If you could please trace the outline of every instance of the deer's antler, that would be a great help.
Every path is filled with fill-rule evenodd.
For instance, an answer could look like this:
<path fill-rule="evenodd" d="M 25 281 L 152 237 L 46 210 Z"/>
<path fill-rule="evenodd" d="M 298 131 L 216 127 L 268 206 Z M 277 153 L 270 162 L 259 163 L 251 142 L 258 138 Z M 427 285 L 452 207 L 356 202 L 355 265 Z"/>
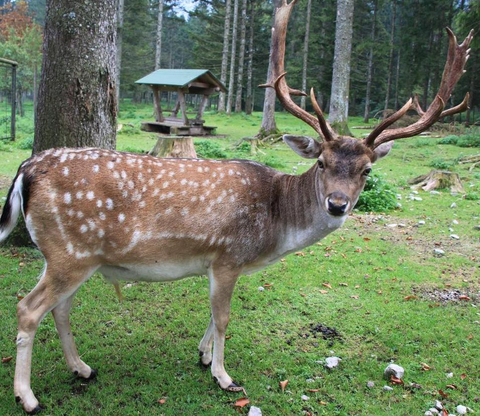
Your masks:
<path fill-rule="evenodd" d="M 285 77 L 284 64 L 286 35 L 289 18 L 293 7 L 298 0 L 292 0 L 289 4 L 287 0 L 282 0 L 281 6 L 277 8 L 275 15 L 274 24 L 272 31 L 272 54 L 271 58 L 272 66 L 272 79 L 267 83 L 259 86 L 263 88 L 274 88 L 281 104 L 289 113 L 302 120 L 313 128 L 324 141 L 332 141 L 336 136 L 336 134 L 325 119 L 322 112 L 315 99 L 314 93 L 312 101 L 317 117 L 314 116 L 304 110 L 292 100 L 291 95 L 300 96 L 306 96 L 307 94 L 299 90 L 293 89 L 288 86 Z"/>
<path fill-rule="evenodd" d="M 450 109 L 444 111 L 445 104 L 449 99 L 456 84 L 465 71 L 465 65 L 469 57 L 469 46 L 473 37 L 473 29 L 459 46 L 455 34 L 448 28 L 446 28 L 449 38 L 449 48 L 446 62 L 439 90 L 435 98 L 427 110 L 423 111 L 418 101 L 418 97 L 411 99 L 398 111 L 382 122 L 364 141 L 366 145 L 372 148 L 376 148 L 382 144 L 392 140 L 414 136 L 426 130 L 439 119 L 446 116 L 461 112 L 468 108 L 468 92 L 462 103 Z M 421 116 L 418 121 L 406 127 L 388 130 L 384 130 L 405 114 L 412 106 Z"/>

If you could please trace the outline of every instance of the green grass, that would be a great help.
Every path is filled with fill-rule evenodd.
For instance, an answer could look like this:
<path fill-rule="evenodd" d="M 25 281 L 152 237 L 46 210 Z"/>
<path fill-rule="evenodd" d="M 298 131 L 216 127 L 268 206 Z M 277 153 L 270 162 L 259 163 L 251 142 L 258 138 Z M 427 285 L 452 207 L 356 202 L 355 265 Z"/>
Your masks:
<path fill-rule="evenodd" d="M 433 160 L 456 160 L 461 156 L 478 153 L 478 149 L 437 144 L 437 139 L 412 138 L 396 143 L 391 154 L 373 167 L 402 197 L 402 208 L 387 214 L 366 215 L 357 212 L 344 227 L 318 244 L 254 275 L 240 278 L 234 294 L 226 351 L 226 367 L 231 376 L 246 388 L 251 404 L 260 407 L 265 415 L 300 415 L 306 412 L 322 415 L 422 415 L 439 398 L 451 413 L 459 403 L 479 411 L 480 372 L 479 309 L 471 305 L 479 303 L 479 264 L 480 232 L 472 227 L 480 224 L 480 202 L 443 192 L 438 195 L 420 192 L 421 201 L 410 200 L 409 178 L 429 172 Z M 205 278 L 194 278 L 166 284 L 137 284 L 123 289 L 124 303 L 118 303 L 112 287 L 96 275 L 78 292 L 72 311 L 72 327 L 82 359 L 100 372 L 97 381 L 83 383 L 68 373 L 51 315 L 45 317 L 36 336 L 33 357 L 32 386 L 41 403 L 47 407 L 46 415 L 136 414 L 175 415 L 232 415 L 248 413 L 248 406 L 237 413 L 233 405 L 241 395 L 221 391 L 213 382 L 209 371 L 203 371 L 197 364 L 197 347 L 209 320 L 208 285 Z M 0 253 L 0 314 L 2 318 L 1 357 L 15 356 L 16 314 L 17 296 L 29 293 L 43 264 L 36 250 L 1 248 Z M 217 133 L 229 135 L 224 139 L 214 139 L 230 157 L 250 157 L 248 153 L 232 150 L 241 137 L 255 135 L 261 122 L 261 113 L 250 116 L 206 114 L 207 124 L 218 126 Z M 120 111 L 120 121 L 124 126 L 118 137 L 118 148 L 148 151 L 155 143 L 154 135 L 138 131 L 141 120 L 150 119 L 151 107 L 127 105 Z M 14 360 L 0 364 L 0 415 L 22 415 L 13 397 Z M 262 151 L 284 164 L 280 169 L 291 173 L 294 166 L 300 174 L 314 162 L 301 160 L 281 142 Z M 12 178 L 21 160 L 31 153 L 12 144 L 11 152 L 0 152 L 0 177 Z M 384 392 L 383 370 L 392 360 L 405 368 L 405 387 L 395 385 L 393 392 Z M 454 166 L 469 193 L 480 194 L 480 175 L 463 164 Z M 291 133 L 315 135 L 309 128 L 283 112 L 277 118 L 280 129 Z M 472 298 L 469 302 L 440 302 L 427 296 L 435 291 L 450 291 L 456 289 Z M 313 337 L 309 328 L 320 323 L 337 329 L 342 339 L 328 340 Z M 317 362 L 332 354 L 343 358 L 339 367 L 329 372 Z M 433 248 L 444 248 L 446 256 L 435 258 Z M 26 122 L 19 135 L 24 140 L 30 131 Z M 289 379 L 285 394 L 279 389 L 278 382 Z M 407 389 L 409 382 L 421 384 L 421 389 Z M 393 223 L 405 223 L 405 228 L 385 227 Z M 3 181 L 0 196 L 6 195 L 7 181 Z M 450 239 L 451 227 L 461 240 Z M 273 285 L 261 292 L 257 288 L 267 283 Z M 432 369 L 424 372 L 420 363 L 427 363 Z M 445 400 L 439 396 L 439 388 L 449 395 Z M 373 390 L 366 387 L 367 380 L 375 383 Z M 303 393 L 310 397 L 309 401 L 300 400 Z M 424 220 L 427 224 L 417 227 L 418 220 Z M 356 118 L 350 125 L 362 125 Z M 167 398 L 162 406 L 156 400 Z M 366 130 L 356 131 L 358 137 Z M 455 390 L 445 387 L 454 384 Z"/>

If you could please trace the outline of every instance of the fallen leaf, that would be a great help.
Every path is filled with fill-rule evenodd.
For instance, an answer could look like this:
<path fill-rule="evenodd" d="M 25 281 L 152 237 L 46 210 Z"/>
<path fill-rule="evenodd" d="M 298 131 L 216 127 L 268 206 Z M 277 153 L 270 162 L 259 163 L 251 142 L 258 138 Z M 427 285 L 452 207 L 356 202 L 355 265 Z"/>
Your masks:
<path fill-rule="evenodd" d="M 283 263 L 287 260 L 285 259 L 284 259 L 279 260 Z"/>
<path fill-rule="evenodd" d="M 444 393 L 442 390 L 438 390 L 438 392 L 440 395 L 440 396 L 444 398 L 448 398 L 448 394 Z"/>
<path fill-rule="evenodd" d="M 348 284 L 346 283 L 339 283 L 339 286 L 348 287 Z"/>
<path fill-rule="evenodd" d="M 340 253 L 340 254 L 345 260 L 347 257 L 344 253 Z"/>
<path fill-rule="evenodd" d="M 357 299 L 359 299 L 359 295 L 351 295 L 350 298 Z"/>
<path fill-rule="evenodd" d="M 460 376 L 461 380 L 463 380 L 468 376 L 464 373 L 462 373 Z"/>
<path fill-rule="evenodd" d="M 459 297 L 459 301 L 460 300 L 470 301 L 471 299 L 471 298 L 465 295 L 460 295 Z"/>
<path fill-rule="evenodd" d="M 308 389 L 307 391 L 311 393 L 314 393 L 320 391 L 320 389 Z"/>
<path fill-rule="evenodd" d="M 18 300 L 22 300 L 24 297 L 24 296 L 17 294 L 17 298 Z"/>
<path fill-rule="evenodd" d="M 230 335 L 228 335 L 224 337 L 226 338 L 224 339 L 228 340 L 232 338 L 232 336 Z"/>
<path fill-rule="evenodd" d="M 332 289 L 332 288 L 331 284 L 327 283 L 322 283 L 322 286 L 326 287 L 330 289 Z"/>
<path fill-rule="evenodd" d="M 390 379 L 391 383 L 395 385 L 402 385 L 404 384 L 403 380 L 399 379 L 392 375 Z"/>
<path fill-rule="evenodd" d="M 367 242 L 372 240 L 371 239 L 367 237 L 364 237 L 363 240 Z"/>
<path fill-rule="evenodd" d="M 305 257 L 305 253 L 303 252 L 296 252 L 295 255 L 298 256 Z"/>
<path fill-rule="evenodd" d="M 411 295 L 404 297 L 404 300 L 408 301 L 409 300 L 418 299 L 418 297 L 414 295 Z"/>
<path fill-rule="evenodd" d="M 358 289 L 360 288 L 360 285 L 355 285 L 355 288 Z"/>
<path fill-rule="evenodd" d="M 377 291 L 378 296 L 379 295 L 382 295 L 383 294 L 382 290 L 381 290 Z"/>
<path fill-rule="evenodd" d="M 20 262 L 19 265 L 21 267 L 22 267 L 26 264 L 24 262 Z"/>
<path fill-rule="evenodd" d="M 420 363 L 423 371 L 427 371 L 431 370 L 431 368 L 428 364 L 424 363 Z"/>
<path fill-rule="evenodd" d="M 328 294 L 328 290 L 320 290 L 318 291 L 322 294 Z"/>
<path fill-rule="evenodd" d="M 444 408 L 442 410 L 442 416 L 447 416 L 449 415 L 448 411 Z"/>
<path fill-rule="evenodd" d="M 263 287 L 268 288 L 269 287 L 273 287 L 273 284 L 270 284 L 267 283 L 263 284 Z"/>
<path fill-rule="evenodd" d="M 239 407 L 242 408 L 248 404 L 250 403 L 249 399 L 245 397 L 244 397 L 237 400 L 236 401 L 234 405 L 235 407 Z"/>
<path fill-rule="evenodd" d="M 412 241 L 413 239 L 413 237 L 409 236 L 405 239 L 408 241 Z"/>
<path fill-rule="evenodd" d="M 302 293 L 299 294 L 301 295 L 299 296 L 306 297 L 306 294 Z"/>
<path fill-rule="evenodd" d="M 14 358 L 11 356 L 7 357 L 2 358 L 2 363 L 7 363 L 9 362 Z"/>
<path fill-rule="evenodd" d="M 445 387 L 448 389 L 456 390 L 458 389 L 456 385 L 452 384 L 448 385 Z"/>
<path fill-rule="evenodd" d="M 166 403 L 166 399 L 160 399 L 156 401 L 158 402 L 158 403 L 163 405 L 164 404 Z"/>
<path fill-rule="evenodd" d="M 319 404 L 322 405 L 326 405 L 329 403 L 322 401 L 320 401 Z"/>
<path fill-rule="evenodd" d="M 280 381 L 279 384 L 282 391 L 283 393 L 285 390 L 286 386 L 287 386 L 289 381 L 287 380 L 283 380 L 285 381 Z"/>
<path fill-rule="evenodd" d="M 466 338 L 469 340 L 472 340 L 473 338 L 473 334 L 468 334 L 470 335 Z"/>
<path fill-rule="evenodd" d="M 362 253 L 362 249 L 361 248 L 357 248 L 355 251 L 355 252 L 360 253 Z"/>

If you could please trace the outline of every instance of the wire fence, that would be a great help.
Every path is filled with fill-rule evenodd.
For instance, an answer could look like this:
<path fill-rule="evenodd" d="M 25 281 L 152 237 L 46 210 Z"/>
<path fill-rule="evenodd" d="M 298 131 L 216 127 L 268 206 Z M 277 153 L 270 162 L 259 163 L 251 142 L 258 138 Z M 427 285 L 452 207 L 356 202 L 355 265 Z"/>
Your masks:
<path fill-rule="evenodd" d="M 0 140 L 15 140 L 15 128 L 16 96 L 15 91 L 16 85 L 16 71 L 17 65 L 15 62 L 3 59 L 0 58 Z"/>

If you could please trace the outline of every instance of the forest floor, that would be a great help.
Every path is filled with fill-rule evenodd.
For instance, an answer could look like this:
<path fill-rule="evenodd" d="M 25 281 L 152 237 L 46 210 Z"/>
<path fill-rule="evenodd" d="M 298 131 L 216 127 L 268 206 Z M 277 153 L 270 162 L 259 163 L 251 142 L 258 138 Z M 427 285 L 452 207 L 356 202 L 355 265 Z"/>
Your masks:
<path fill-rule="evenodd" d="M 197 346 L 209 321 L 208 282 L 204 277 L 163 284 L 132 283 L 123 285 L 124 302 L 119 304 L 112 287 L 97 274 L 81 288 L 72 307 L 72 324 L 81 358 L 100 372 L 97 380 L 88 383 L 77 380 L 67 371 L 52 318 L 47 315 L 36 336 L 33 357 L 32 387 L 48 415 L 135 414 L 176 415 L 224 415 L 247 414 L 250 404 L 261 408 L 264 415 L 422 415 L 439 399 L 451 414 L 459 404 L 480 412 L 480 167 L 468 172 L 468 165 L 457 164 L 459 157 L 480 153 L 480 149 L 440 144 L 437 138 L 411 138 L 397 142 L 391 154 L 374 166 L 374 170 L 395 189 L 402 207 L 387 213 L 354 213 L 341 229 L 319 242 L 250 277 L 241 277 L 234 294 L 226 347 L 226 368 L 235 380 L 245 386 L 250 403 L 241 409 L 234 405 L 243 394 L 222 392 L 213 382 L 210 373 L 197 366 Z M 39 252 L 32 248 L 4 247 L 0 249 L 0 314 L 2 318 L 1 357 L 6 360 L 0 364 L 0 415 L 23 414 L 15 403 L 12 390 L 15 356 L 16 302 L 33 288 L 43 263 Z M 250 158 L 249 152 L 234 147 L 242 137 L 257 134 L 262 114 L 225 116 L 206 113 L 205 120 L 228 138 L 213 139 L 229 157 Z M 151 118 L 151 107 L 127 105 L 121 107 L 119 122 L 123 125 L 116 144 L 119 150 L 145 152 L 155 145 L 156 135 L 139 131 L 140 122 Z M 20 119 L 18 144 L 0 146 L 0 197 L 4 197 L 20 162 L 31 154 L 27 144 L 33 135 L 33 121 Z M 460 175 L 467 195 L 452 195 L 447 191 L 433 194 L 421 191 L 413 198 L 407 181 L 436 167 L 447 167 Z M 313 162 L 300 159 L 282 143 L 267 147 L 255 158 L 289 173 L 303 173 Z M 283 112 L 276 117 L 281 131 L 314 135 L 313 131 Z M 405 368 L 404 384 L 393 384 L 383 378 L 383 371 L 391 361 Z M 323 361 L 331 355 L 342 359 L 338 367 L 329 371 Z M 359 137 L 368 131 L 359 128 L 353 132 Z M 362 126 L 360 119 L 352 119 L 351 126 Z M 287 380 L 288 384 L 283 392 L 278 383 Z"/>

